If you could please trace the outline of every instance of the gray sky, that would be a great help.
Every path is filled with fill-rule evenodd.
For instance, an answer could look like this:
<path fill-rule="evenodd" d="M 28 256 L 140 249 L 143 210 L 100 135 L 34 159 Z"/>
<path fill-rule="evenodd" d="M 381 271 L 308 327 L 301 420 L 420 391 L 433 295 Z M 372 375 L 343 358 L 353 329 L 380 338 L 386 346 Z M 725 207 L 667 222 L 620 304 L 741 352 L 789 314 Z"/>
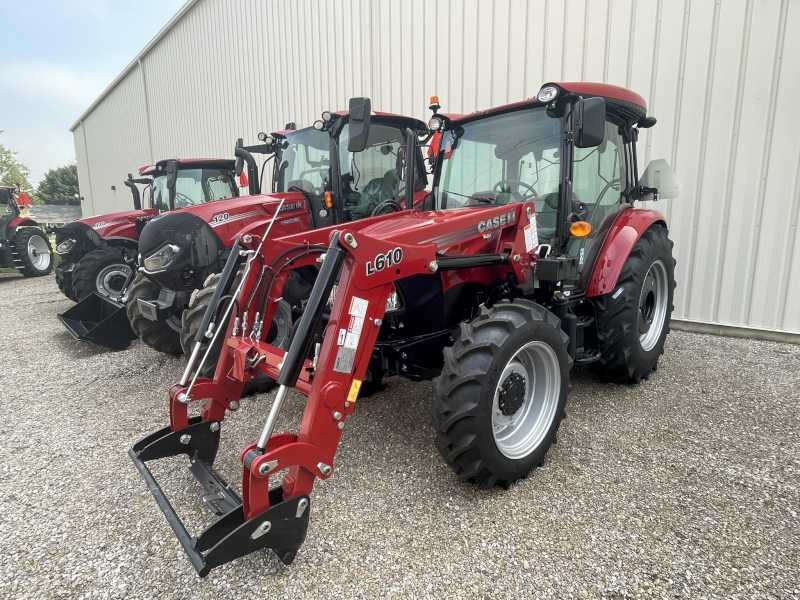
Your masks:
<path fill-rule="evenodd" d="M 19 152 L 18 157 L 31 171 L 31 181 L 36 185 L 48 169 L 71 163 L 75 156 L 73 141 L 69 128 L 85 110 L 183 5 L 185 0 L 0 0 L 0 21 L 3 41 L 0 53 L 0 130 L 4 130 L 0 142 L 8 148 Z"/>

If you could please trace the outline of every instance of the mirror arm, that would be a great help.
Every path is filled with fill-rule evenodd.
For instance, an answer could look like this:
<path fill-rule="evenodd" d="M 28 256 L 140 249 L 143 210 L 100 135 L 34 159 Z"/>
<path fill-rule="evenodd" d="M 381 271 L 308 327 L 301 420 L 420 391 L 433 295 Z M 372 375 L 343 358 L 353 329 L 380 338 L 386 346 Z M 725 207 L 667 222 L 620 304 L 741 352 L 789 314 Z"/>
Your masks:
<path fill-rule="evenodd" d="M 406 152 L 405 203 L 405 208 L 409 210 L 413 209 L 413 201 L 415 189 L 415 168 L 416 156 L 415 151 L 416 133 L 409 128 L 406 128 L 407 144 Z"/>

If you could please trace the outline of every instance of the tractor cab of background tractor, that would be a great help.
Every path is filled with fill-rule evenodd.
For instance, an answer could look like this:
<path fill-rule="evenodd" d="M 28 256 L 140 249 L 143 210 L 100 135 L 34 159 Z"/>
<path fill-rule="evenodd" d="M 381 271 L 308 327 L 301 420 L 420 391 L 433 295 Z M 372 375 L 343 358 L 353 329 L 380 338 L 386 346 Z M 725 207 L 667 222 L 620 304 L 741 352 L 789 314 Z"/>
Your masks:
<path fill-rule="evenodd" d="M 131 190 L 134 210 L 97 216 L 74 221 L 56 230 L 56 248 L 63 260 L 56 270 L 56 282 L 63 293 L 78 304 L 57 317 L 76 339 L 118 349 L 125 349 L 135 337 L 124 310 L 125 297 L 138 268 L 136 262 L 140 235 L 150 220 L 166 212 L 237 197 L 239 193 L 235 180 L 233 159 L 168 159 L 139 169 L 140 178 L 134 179 L 130 173 L 124 184 Z M 138 185 L 145 188 L 140 192 Z"/>
<path fill-rule="evenodd" d="M 282 217 L 270 225 L 269 238 L 275 238 L 362 219 L 372 215 L 403 208 L 406 184 L 396 176 L 399 153 L 405 144 L 409 128 L 414 132 L 427 130 L 424 122 L 408 117 L 372 111 L 367 98 L 357 111 L 323 112 L 322 118 L 311 127 L 299 130 L 289 129 L 259 136 L 260 145 L 247 146 L 239 139 L 234 150 L 237 160 L 236 172 L 254 195 L 205 207 L 195 207 L 161 216 L 151 221 L 142 232 L 139 248 L 141 272 L 131 287 L 127 311 L 133 330 L 144 343 L 162 352 L 176 354 L 194 347 L 197 327 L 235 240 L 241 235 L 263 235 L 278 210 Z M 316 276 L 317 269 L 312 267 L 296 274 L 286 289 L 274 333 L 277 340 L 288 339 L 295 317 L 299 315 Z M 410 188 L 416 203 L 421 202 L 427 182 L 420 151 L 415 151 L 420 173 Z M 271 194 L 261 194 L 262 186 L 267 187 L 267 161 L 272 161 L 270 180 Z M 363 149 L 350 151 L 352 140 L 363 143 Z M 260 169 L 255 153 L 267 154 Z"/>

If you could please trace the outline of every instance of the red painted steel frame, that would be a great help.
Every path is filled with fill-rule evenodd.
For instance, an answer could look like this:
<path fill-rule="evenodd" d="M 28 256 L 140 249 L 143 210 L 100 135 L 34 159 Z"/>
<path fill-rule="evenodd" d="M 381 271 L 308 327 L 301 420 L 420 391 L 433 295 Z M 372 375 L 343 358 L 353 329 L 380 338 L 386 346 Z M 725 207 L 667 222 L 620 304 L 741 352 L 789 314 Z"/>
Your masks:
<path fill-rule="evenodd" d="M 585 297 L 594 297 L 603 295 L 614 290 L 624 264 L 636 243 L 644 232 L 655 223 L 662 223 L 666 227 L 666 218 L 660 213 L 653 210 L 628 208 L 621 212 L 610 229 L 599 254 L 585 292 Z"/>
<path fill-rule="evenodd" d="M 419 273 L 441 278 L 446 288 L 468 278 L 472 281 L 493 281 L 512 274 L 522 283 L 531 275 L 536 248 L 526 249 L 523 229 L 533 214 L 535 204 L 528 202 L 512 205 L 422 212 L 417 210 L 365 219 L 340 226 L 340 243 L 347 252 L 318 361 L 312 375 L 310 360 L 306 362 L 295 389 L 309 396 L 298 434 L 272 434 L 265 452 L 246 466 L 244 459 L 252 444 L 243 450 L 242 494 L 245 513 L 249 520 L 269 508 L 269 474 L 260 474 L 261 465 L 278 461 L 269 473 L 289 468 L 282 485 L 284 499 L 311 493 L 315 478 L 328 478 L 331 474 L 345 418 L 354 411 L 358 388 L 365 375 L 384 314 L 387 299 L 396 281 Z M 252 364 L 262 373 L 277 378 L 285 352 L 262 341 L 230 336 L 232 324 L 213 380 L 202 379 L 193 387 L 192 398 L 206 400 L 202 415 L 204 421 L 222 421 L 227 409 L 235 409 L 245 381 L 255 376 Z M 269 265 L 284 251 L 312 246 L 327 246 L 334 227 L 271 240 L 262 249 L 264 264 Z M 442 256 L 466 256 L 485 253 L 509 253 L 509 263 L 466 271 L 438 272 L 433 264 Z M 170 390 L 171 430 L 180 430 L 188 425 L 187 405 L 177 399 L 189 389 L 175 384 Z M 356 340 L 355 356 L 350 366 L 337 361 L 342 345 L 341 330 L 360 333 Z M 403 260 L 375 271 L 376 257 L 399 250 Z M 238 300 L 248 298 L 258 278 L 254 268 L 248 276 Z M 506 216 L 506 223 L 488 231 L 478 226 L 490 218 Z M 280 299 L 287 272 L 278 275 L 270 297 Z M 292 268 L 316 263 L 319 254 L 310 254 L 295 261 Z M 271 300 L 263 320 L 271 323 L 277 304 Z M 352 248 L 342 242 L 349 232 L 355 237 L 356 247 Z M 319 464 L 331 466 L 331 471 L 320 472 Z M 253 322 L 256 307 L 251 307 L 249 321 Z M 249 247 L 255 248 L 260 240 L 254 238 Z"/>

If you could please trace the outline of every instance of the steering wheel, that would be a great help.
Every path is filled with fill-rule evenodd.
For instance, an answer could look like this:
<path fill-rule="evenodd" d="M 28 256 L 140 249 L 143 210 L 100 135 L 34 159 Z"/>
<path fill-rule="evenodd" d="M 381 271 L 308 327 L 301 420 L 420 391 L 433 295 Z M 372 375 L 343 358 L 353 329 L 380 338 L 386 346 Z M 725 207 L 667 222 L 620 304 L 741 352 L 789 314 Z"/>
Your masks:
<path fill-rule="evenodd" d="M 372 217 L 384 214 L 388 214 L 392 212 L 401 212 L 403 209 L 401 205 L 397 202 L 391 199 L 387 199 L 378 204 L 373 210 L 371 214 Z M 390 209 L 387 211 L 386 209 Z"/>
<path fill-rule="evenodd" d="M 185 194 L 176 191 L 175 201 L 176 199 L 176 205 L 180 201 L 185 206 L 191 206 L 195 205 L 194 200 Z"/>
<path fill-rule="evenodd" d="M 503 179 L 494 184 L 493 191 L 501 192 L 502 185 L 507 183 L 520 185 L 526 188 L 531 192 L 533 197 L 538 196 L 538 194 L 532 185 L 520 180 L 512 179 Z M 523 202 L 525 200 L 532 196 L 527 196 L 523 197 L 517 192 L 512 194 L 520 197 Z"/>

